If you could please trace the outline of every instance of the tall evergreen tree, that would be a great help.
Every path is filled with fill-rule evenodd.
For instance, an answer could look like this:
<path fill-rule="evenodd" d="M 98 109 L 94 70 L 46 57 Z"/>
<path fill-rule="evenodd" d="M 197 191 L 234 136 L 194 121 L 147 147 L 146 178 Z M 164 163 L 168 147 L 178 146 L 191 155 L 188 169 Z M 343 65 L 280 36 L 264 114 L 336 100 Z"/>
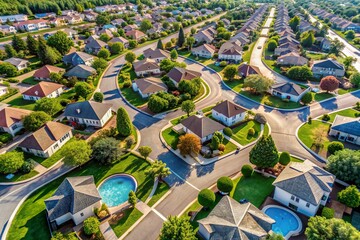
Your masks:
<path fill-rule="evenodd" d="M 277 149 L 271 135 L 267 136 L 263 135 L 250 152 L 250 162 L 255 165 L 262 168 L 271 167 L 273 167 L 278 161 L 279 156 L 278 153 Z"/>
<path fill-rule="evenodd" d="M 159 39 L 157 43 L 157 48 L 163 50 L 164 48 L 164 46 L 161 39 Z"/>
<path fill-rule="evenodd" d="M 38 47 L 38 41 L 33 37 L 29 34 L 28 33 L 26 40 L 27 47 L 29 51 L 30 54 L 33 55 L 37 55 Z"/>
<path fill-rule="evenodd" d="M 178 38 L 177 46 L 180 47 L 182 47 L 184 45 L 185 41 L 185 34 L 183 28 L 184 27 L 180 27 Z"/>
<path fill-rule="evenodd" d="M 57 50 L 52 48 L 47 45 L 45 40 L 43 37 L 39 37 L 39 38 L 38 57 L 43 64 L 48 64 L 53 65 L 61 60 L 61 56 Z"/>
<path fill-rule="evenodd" d="M 132 123 L 126 110 L 122 107 L 120 107 L 117 112 L 117 129 L 120 135 L 124 137 L 131 135 L 132 129 Z"/>
<path fill-rule="evenodd" d="M 13 48 L 17 51 L 23 51 L 27 49 L 25 41 L 20 37 L 19 36 L 15 34 L 12 39 L 12 44 Z"/>
<path fill-rule="evenodd" d="M 16 50 L 11 46 L 13 45 L 7 44 L 4 46 L 7 57 L 7 58 L 16 57 L 17 53 Z"/>

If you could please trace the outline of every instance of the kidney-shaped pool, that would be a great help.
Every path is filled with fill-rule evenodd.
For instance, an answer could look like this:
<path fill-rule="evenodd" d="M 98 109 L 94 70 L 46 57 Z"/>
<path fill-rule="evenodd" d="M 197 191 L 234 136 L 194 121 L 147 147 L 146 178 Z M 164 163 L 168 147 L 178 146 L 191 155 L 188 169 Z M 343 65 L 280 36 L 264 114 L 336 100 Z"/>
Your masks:
<path fill-rule="evenodd" d="M 99 193 L 102 198 L 102 202 L 104 203 L 109 207 L 114 207 L 119 205 L 127 201 L 128 199 L 128 195 L 131 190 L 136 192 L 137 184 L 136 179 L 130 175 L 124 174 L 118 174 L 109 177 L 102 182 L 98 187 Z"/>

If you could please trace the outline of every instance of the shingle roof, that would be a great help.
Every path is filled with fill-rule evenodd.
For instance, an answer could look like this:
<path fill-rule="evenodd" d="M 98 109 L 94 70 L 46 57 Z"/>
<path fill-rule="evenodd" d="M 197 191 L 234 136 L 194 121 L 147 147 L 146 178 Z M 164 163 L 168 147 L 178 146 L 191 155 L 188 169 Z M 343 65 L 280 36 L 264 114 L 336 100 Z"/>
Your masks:
<path fill-rule="evenodd" d="M 202 138 L 214 133 L 214 132 L 222 130 L 225 128 L 223 125 L 209 118 L 196 115 L 194 115 L 187 118 L 180 123 L 184 126 L 199 137 Z"/>
<path fill-rule="evenodd" d="M 225 101 L 224 101 L 214 107 L 213 110 L 229 118 L 237 115 L 247 111 L 246 109 L 234 103 L 227 100 Z"/>
<path fill-rule="evenodd" d="M 142 32 L 138 30 L 132 30 L 128 32 L 127 31 L 126 36 L 131 37 L 134 39 L 138 39 L 147 35 Z"/>
<path fill-rule="evenodd" d="M 93 176 L 82 176 L 78 177 L 67 177 L 60 185 L 52 197 L 49 198 L 44 201 L 46 206 L 48 213 L 49 220 L 52 221 L 68 213 L 74 214 L 100 201 L 101 197 L 95 185 Z"/>
<path fill-rule="evenodd" d="M 149 77 L 148 78 L 144 78 L 135 80 L 135 82 L 138 87 L 143 94 L 153 93 L 156 92 L 163 91 L 167 91 L 167 87 L 159 78 Z"/>
<path fill-rule="evenodd" d="M 109 42 L 110 43 L 121 42 L 119 43 L 127 44 L 129 41 L 126 39 L 120 36 L 121 37 L 116 37 L 111 39 Z"/>
<path fill-rule="evenodd" d="M 32 111 L 27 110 L 23 109 L 8 107 L 6 107 L 0 110 L 0 127 L 4 127 L 8 128 L 14 124 L 14 123 L 19 122 L 21 121 L 23 117 L 31 113 Z"/>
<path fill-rule="evenodd" d="M 314 61 L 313 67 L 329 68 L 336 69 L 344 70 L 344 66 L 335 60 L 329 59 L 324 59 L 326 60 L 322 60 Z"/>
<path fill-rule="evenodd" d="M 65 86 L 57 83 L 49 82 L 39 82 L 39 83 L 30 88 L 22 93 L 22 95 L 34 96 L 39 97 L 44 97 L 50 94 L 59 89 L 64 87 Z"/>
<path fill-rule="evenodd" d="M 214 54 L 216 49 L 215 46 L 205 43 L 206 44 L 203 44 L 197 47 L 193 48 L 192 47 L 192 52 L 202 51 L 212 53 L 210 54 Z"/>
<path fill-rule="evenodd" d="M 141 60 L 133 63 L 134 70 L 135 72 L 139 72 L 149 70 L 153 70 L 158 69 L 160 68 L 158 64 L 155 60 L 146 58 L 146 59 Z"/>
<path fill-rule="evenodd" d="M 65 70 L 62 68 L 61 68 L 54 66 L 49 65 L 45 65 L 39 69 L 34 73 L 33 77 L 40 78 L 48 78 L 50 77 L 50 73 L 58 73 Z"/>
<path fill-rule="evenodd" d="M 235 41 L 228 41 L 221 45 L 220 49 L 219 50 L 219 54 L 230 55 L 241 55 L 242 53 L 242 47 L 239 45 L 241 44 L 238 39 Z M 235 43 L 237 42 L 236 41 L 239 42 L 240 43 Z"/>
<path fill-rule="evenodd" d="M 152 50 L 154 49 L 149 48 L 145 50 L 144 51 L 143 53 L 145 58 L 155 59 L 158 58 L 169 58 L 169 53 L 165 52 L 164 50 L 158 49 Z"/>
<path fill-rule="evenodd" d="M 299 66 L 306 65 L 308 61 L 307 59 L 299 55 L 298 53 L 294 52 L 290 52 L 286 54 L 279 57 L 278 56 L 277 63 L 277 64 L 288 65 L 292 65 Z"/>
<path fill-rule="evenodd" d="M 350 134 L 358 136 L 360 136 L 360 118 L 354 118 L 337 115 L 336 114 L 334 121 L 331 126 L 331 129 L 336 130 L 341 132 Z"/>
<path fill-rule="evenodd" d="M 69 117 L 84 118 L 94 120 L 101 120 L 103 117 L 111 107 L 111 105 L 110 104 L 100 103 L 92 101 L 86 101 L 82 102 L 78 102 L 67 105 L 66 110 L 65 108 L 64 116 Z"/>
<path fill-rule="evenodd" d="M 27 148 L 32 149 L 43 151 L 47 149 L 61 138 L 67 133 L 71 131 L 72 129 L 71 127 L 57 122 L 53 122 L 51 121 L 47 123 L 42 127 L 34 132 L 19 144 L 19 147 L 23 147 Z"/>
<path fill-rule="evenodd" d="M 256 74 L 261 75 L 260 69 L 258 67 L 254 66 L 245 63 L 243 64 L 242 64 L 238 67 L 238 71 L 239 75 L 244 76 L 242 77 L 247 77 L 249 75 Z"/>
<path fill-rule="evenodd" d="M 22 65 L 20 64 L 28 63 L 29 61 L 19 58 L 11 57 L 13 58 L 10 58 L 3 61 L 6 62 L 7 62 L 15 66 Z"/>
<path fill-rule="evenodd" d="M 86 48 L 101 48 L 107 46 L 107 43 L 104 42 L 98 39 L 94 39 L 96 40 L 93 40 L 89 42 L 86 44 Z"/>
<path fill-rule="evenodd" d="M 306 90 L 304 89 L 303 89 L 298 85 L 294 83 L 286 82 L 287 83 L 282 83 L 276 84 L 272 86 L 272 89 L 278 92 L 284 93 L 286 94 L 290 94 L 295 96 L 299 96 L 301 94 Z"/>
<path fill-rule="evenodd" d="M 173 80 L 178 83 L 182 80 L 191 80 L 198 77 L 201 77 L 202 74 L 198 72 L 182 68 L 178 67 L 174 67 L 176 68 L 171 69 L 167 75 L 167 76 Z"/>
<path fill-rule="evenodd" d="M 97 71 L 93 68 L 89 66 L 82 64 L 80 64 L 71 69 L 63 75 L 69 77 L 70 77 L 74 76 L 78 78 L 85 79 L 86 79 L 90 76 L 96 72 Z"/>
<path fill-rule="evenodd" d="M 64 56 L 62 60 L 65 62 L 69 63 L 73 63 L 71 64 L 75 65 L 75 62 L 72 60 L 76 57 L 79 57 L 81 59 L 85 62 L 90 60 L 94 58 L 95 57 L 91 55 L 83 52 L 74 52 Z"/>
<path fill-rule="evenodd" d="M 327 193 L 331 192 L 333 184 L 335 180 L 335 176 L 321 168 L 317 166 L 308 160 L 303 161 L 305 162 L 299 163 L 292 163 L 287 166 L 279 175 L 273 183 L 273 185 L 277 187 L 314 205 L 318 205 L 325 192 Z"/>
<path fill-rule="evenodd" d="M 224 196 L 206 218 L 197 221 L 210 233 L 210 239 L 217 239 L 228 240 L 237 239 L 241 240 L 256 239 L 262 239 L 266 237 L 271 229 L 272 224 L 276 222 L 275 221 L 250 203 L 241 204 L 228 196 Z"/>

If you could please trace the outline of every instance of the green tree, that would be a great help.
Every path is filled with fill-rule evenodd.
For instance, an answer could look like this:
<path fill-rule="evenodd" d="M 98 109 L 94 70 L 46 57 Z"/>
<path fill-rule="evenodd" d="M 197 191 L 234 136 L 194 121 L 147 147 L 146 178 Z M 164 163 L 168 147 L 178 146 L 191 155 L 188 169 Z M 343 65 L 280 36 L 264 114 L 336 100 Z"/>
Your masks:
<path fill-rule="evenodd" d="M 156 161 L 152 162 L 150 168 L 145 171 L 145 173 L 151 175 L 152 177 L 157 178 L 161 181 L 166 177 L 170 175 L 171 173 L 170 169 L 167 167 L 166 163 L 163 162 L 159 160 L 154 160 Z"/>
<path fill-rule="evenodd" d="M 60 54 L 64 55 L 69 52 L 69 51 L 73 45 L 73 43 L 72 39 L 70 39 L 64 31 L 57 31 L 55 34 L 50 37 L 49 38 L 47 42 L 48 45 L 56 49 Z"/>
<path fill-rule="evenodd" d="M 345 37 L 350 40 L 353 40 L 354 39 L 356 35 L 354 30 L 349 30 L 345 32 Z"/>
<path fill-rule="evenodd" d="M 188 50 L 191 50 L 193 45 L 194 45 L 196 40 L 195 39 L 194 37 L 188 37 L 186 40 L 186 45 L 188 46 Z"/>
<path fill-rule="evenodd" d="M 347 56 L 343 61 L 343 63 L 345 67 L 346 70 L 354 63 L 358 60 L 357 59 L 350 56 Z"/>
<path fill-rule="evenodd" d="M 311 70 L 308 66 L 294 66 L 289 69 L 288 69 L 286 74 L 287 74 L 288 77 L 294 80 L 305 81 L 306 81 L 312 78 L 313 76 L 313 74 Z"/>
<path fill-rule="evenodd" d="M 329 53 L 333 53 L 334 54 L 337 56 L 339 56 L 340 52 L 344 49 L 345 45 L 337 38 L 334 38 L 336 39 L 332 41 L 330 46 Z"/>
<path fill-rule="evenodd" d="M 34 37 L 29 34 L 28 33 L 26 40 L 27 47 L 29 51 L 30 54 L 33 55 L 37 55 L 38 47 L 38 42 Z"/>
<path fill-rule="evenodd" d="M 123 154 L 123 150 L 121 149 L 119 141 L 114 138 L 110 137 L 105 137 L 95 142 L 95 143 L 92 147 L 93 152 L 92 153 L 93 159 L 104 165 L 109 165 L 114 163 L 120 159 L 120 158 Z"/>
<path fill-rule="evenodd" d="M 220 142 L 219 138 L 218 137 L 214 135 L 211 140 L 210 147 L 212 150 L 217 150 L 219 148 Z"/>
<path fill-rule="evenodd" d="M 89 95 L 94 91 L 93 86 L 85 82 L 77 82 L 74 87 L 75 92 L 77 97 L 81 97 L 85 99 L 87 99 Z"/>
<path fill-rule="evenodd" d="M 96 20 L 96 24 L 101 26 L 102 25 L 110 24 L 111 19 L 110 18 L 110 17 L 108 13 L 103 13 L 101 14 L 100 14 L 97 16 L 95 22 Z"/>
<path fill-rule="evenodd" d="M 18 52 L 20 51 L 24 51 L 27 50 L 26 42 L 20 37 L 19 36 L 15 34 L 12 39 L 12 45 L 14 49 Z"/>
<path fill-rule="evenodd" d="M 189 93 L 190 95 L 194 97 L 199 94 L 201 87 L 201 82 L 200 78 L 195 78 L 191 80 L 181 80 L 178 85 L 178 90 L 183 93 Z"/>
<path fill-rule="evenodd" d="M 163 44 L 161 39 L 159 39 L 157 43 L 157 48 L 163 50 L 164 48 L 164 44 Z"/>
<path fill-rule="evenodd" d="M 255 93 L 257 93 L 266 92 L 271 86 L 274 82 L 274 81 L 264 76 L 259 75 L 255 74 L 251 74 L 246 77 L 244 81 L 244 87 L 249 88 Z"/>
<path fill-rule="evenodd" d="M 104 97 L 103 93 L 101 92 L 96 92 L 94 95 L 94 101 L 102 103 L 101 102 L 103 101 Z"/>
<path fill-rule="evenodd" d="M 349 186 L 345 189 L 339 192 L 337 196 L 338 200 L 342 203 L 349 207 L 354 208 L 356 208 L 360 206 L 360 193 L 359 191 L 355 185 L 350 185 L 352 186 Z"/>
<path fill-rule="evenodd" d="M 268 51 L 272 51 L 271 52 L 273 51 L 277 48 L 278 44 L 275 40 L 269 40 L 268 44 L 267 45 Z"/>
<path fill-rule="evenodd" d="M 187 100 L 183 102 L 182 102 L 181 106 L 181 110 L 186 113 L 189 118 L 190 113 L 194 111 L 195 109 L 195 103 L 191 100 Z"/>
<path fill-rule="evenodd" d="M 185 35 L 184 31 L 182 27 L 180 27 L 179 32 L 177 44 L 177 46 L 181 48 L 181 46 L 182 48 L 185 42 Z"/>
<path fill-rule="evenodd" d="M 313 32 L 312 31 L 308 31 L 308 32 L 303 33 L 301 37 L 301 45 L 306 48 L 310 48 L 313 44 L 315 41 L 315 37 Z"/>
<path fill-rule="evenodd" d="M 92 66 L 95 70 L 96 69 L 97 72 L 99 72 L 103 70 L 108 66 L 108 62 L 105 59 L 101 58 L 97 58 L 97 60 L 96 58 L 92 64 Z"/>
<path fill-rule="evenodd" d="M 228 65 L 224 68 L 223 72 L 224 78 L 229 80 L 233 80 L 234 78 L 237 74 L 237 69 L 236 65 Z"/>
<path fill-rule="evenodd" d="M 352 84 L 358 87 L 360 86 L 360 73 L 358 72 L 356 72 L 352 74 L 349 79 Z"/>
<path fill-rule="evenodd" d="M 294 16 L 291 20 L 290 18 L 289 25 L 294 32 L 297 32 L 299 24 L 300 24 L 300 20 L 301 20 L 299 16 Z"/>
<path fill-rule="evenodd" d="M 160 240 L 172 240 L 170 239 L 177 240 L 195 240 L 197 239 L 195 230 L 194 230 L 189 221 L 186 217 L 184 217 L 170 216 L 167 221 L 164 222 L 161 230 L 160 237 L 159 235 Z"/>
<path fill-rule="evenodd" d="M 83 225 L 84 227 L 84 231 L 86 235 L 92 235 L 98 233 L 100 230 L 100 224 L 99 220 L 95 217 L 90 217 L 85 220 Z"/>
<path fill-rule="evenodd" d="M 160 68 L 162 71 L 169 72 L 172 68 L 177 67 L 186 68 L 186 64 L 183 62 L 181 63 L 172 61 L 169 59 L 163 59 L 160 63 Z"/>
<path fill-rule="evenodd" d="M 8 58 L 15 57 L 17 56 L 17 52 L 16 51 L 13 47 L 13 46 L 9 44 L 5 44 L 7 45 L 4 45 L 4 47 L 6 54 Z"/>
<path fill-rule="evenodd" d="M 39 112 L 33 112 L 28 115 L 25 116 L 23 120 L 23 124 L 25 129 L 28 131 L 35 131 L 44 125 L 46 122 L 51 121 L 51 116 L 42 111 L 37 111 Z"/>
<path fill-rule="evenodd" d="M 151 147 L 147 146 L 140 146 L 138 150 L 142 157 L 144 157 L 146 160 L 147 158 L 150 154 L 152 151 Z"/>
<path fill-rule="evenodd" d="M 62 111 L 62 107 L 59 100 L 55 98 L 48 98 L 44 97 L 46 98 L 42 98 L 36 101 L 35 108 L 36 111 L 42 111 L 52 116 L 59 112 L 61 109 Z"/>
<path fill-rule="evenodd" d="M 146 33 L 147 31 L 153 27 L 153 26 L 150 20 L 146 19 L 144 19 L 140 24 L 140 29 L 141 31 Z"/>
<path fill-rule="evenodd" d="M 131 135 L 133 126 L 129 116 L 125 108 L 121 107 L 120 107 L 117 112 L 117 128 L 118 132 L 122 137 L 126 137 Z"/>
<path fill-rule="evenodd" d="M 214 192 L 209 189 L 204 189 L 199 192 L 197 199 L 200 205 L 201 205 L 205 208 L 209 208 L 210 207 L 215 203 L 216 197 L 214 193 Z"/>
<path fill-rule="evenodd" d="M 128 197 L 128 201 L 130 205 L 134 208 L 135 208 L 137 201 L 137 197 L 134 191 L 131 190 L 129 193 Z"/>
<path fill-rule="evenodd" d="M 129 63 L 131 64 L 136 60 L 136 56 L 135 53 L 134 53 L 131 51 L 129 51 L 125 56 L 125 60 Z"/>
<path fill-rule="evenodd" d="M 258 167 L 262 168 L 273 167 L 278 161 L 279 156 L 278 153 L 277 149 L 271 135 L 267 136 L 263 135 L 251 150 L 249 155 L 250 159 L 250 162 Z"/>
<path fill-rule="evenodd" d="M 84 164 L 89 161 L 91 156 L 92 152 L 91 146 L 84 140 L 78 140 L 71 142 L 71 144 L 67 144 L 63 146 L 62 151 L 62 155 L 64 158 L 64 162 L 69 165 L 74 166 L 80 166 Z"/>
<path fill-rule="evenodd" d="M 23 152 L 11 151 L 10 151 L 0 155 L 0 171 L 2 174 L 6 174 L 15 173 L 21 168 L 24 163 L 24 156 Z"/>
<path fill-rule="evenodd" d="M 123 43 L 119 42 L 116 42 L 110 45 L 110 50 L 112 54 L 118 54 L 124 51 L 124 47 Z"/>
<path fill-rule="evenodd" d="M 101 58 L 105 59 L 105 60 L 109 58 L 111 54 L 109 50 L 105 48 L 101 48 L 103 49 L 100 49 L 97 55 L 100 59 Z"/>
<path fill-rule="evenodd" d="M 234 184 L 233 186 L 233 182 L 230 177 L 225 176 L 220 178 L 217 181 L 217 186 L 218 190 L 225 194 L 227 194 L 231 192 L 233 188 Z"/>
<path fill-rule="evenodd" d="M 302 103 L 306 105 L 312 102 L 313 100 L 313 94 L 312 96 L 311 92 L 306 92 L 308 93 L 305 93 L 301 99 Z"/>
<path fill-rule="evenodd" d="M 274 232 L 272 233 L 266 237 L 266 240 L 285 240 L 285 238 L 280 234 L 274 233 Z"/>
<path fill-rule="evenodd" d="M 154 94 L 150 96 L 148 103 L 148 107 L 151 111 L 155 113 L 159 113 L 167 109 L 168 109 L 169 103 L 167 100 L 160 97 Z"/>
<path fill-rule="evenodd" d="M 99 39 L 104 42 L 108 42 L 111 38 L 110 36 L 105 33 L 104 33 L 100 35 Z"/>
<path fill-rule="evenodd" d="M 46 42 L 43 37 L 40 36 L 38 39 L 39 43 L 38 52 L 38 56 L 42 63 L 42 64 L 46 64 L 53 65 L 61 60 L 61 56 L 59 52 L 55 49 L 47 45 Z"/>
<path fill-rule="evenodd" d="M 291 155 L 287 152 L 282 152 L 280 155 L 279 160 L 280 164 L 284 165 L 288 165 L 286 164 L 290 163 L 291 159 Z"/>
<path fill-rule="evenodd" d="M 7 62 L 4 62 L 0 63 L 0 74 L 4 74 L 8 77 L 13 77 L 18 75 L 19 73 L 19 72 L 16 67 L 11 64 Z"/>
<path fill-rule="evenodd" d="M 177 53 L 176 49 L 173 49 L 170 53 L 171 60 L 175 61 L 178 57 L 178 53 Z"/>

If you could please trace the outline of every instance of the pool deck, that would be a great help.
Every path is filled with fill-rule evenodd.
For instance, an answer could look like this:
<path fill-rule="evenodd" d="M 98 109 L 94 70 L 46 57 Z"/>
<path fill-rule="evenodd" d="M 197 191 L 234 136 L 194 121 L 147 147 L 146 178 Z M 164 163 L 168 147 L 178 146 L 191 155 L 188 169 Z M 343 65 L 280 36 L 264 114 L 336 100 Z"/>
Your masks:
<path fill-rule="evenodd" d="M 270 205 L 275 205 L 283 207 L 290 210 L 296 214 L 300 219 L 302 223 L 303 227 L 303 228 L 299 235 L 290 237 L 289 240 L 305 240 L 306 238 L 305 234 L 304 233 L 306 226 L 307 228 L 307 223 L 309 218 L 301 213 L 295 212 L 291 209 L 283 205 L 276 201 L 271 197 L 267 197 L 263 204 L 261 205 L 260 209 L 263 209 L 265 206 Z"/>

